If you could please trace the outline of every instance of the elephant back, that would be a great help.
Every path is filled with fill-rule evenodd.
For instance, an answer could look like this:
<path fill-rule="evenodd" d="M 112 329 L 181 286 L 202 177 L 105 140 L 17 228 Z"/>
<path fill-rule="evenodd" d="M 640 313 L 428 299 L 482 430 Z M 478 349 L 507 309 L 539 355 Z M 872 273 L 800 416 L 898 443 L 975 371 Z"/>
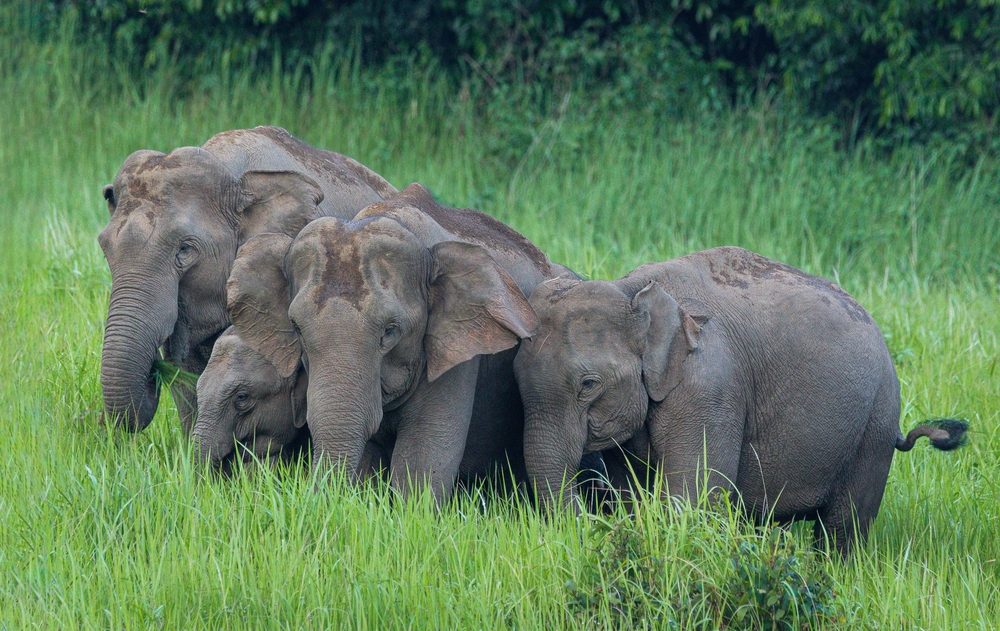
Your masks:
<path fill-rule="evenodd" d="M 395 194 L 397 190 L 378 174 L 351 158 L 338 153 L 316 148 L 297 139 L 284 129 L 277 127 L 261 126 L 252 129 L 232 130 L 215 135 L 204 144 L 203 148 L 218 157 L 238 180 L 247 171 L 289 171 L 307 176 L 318 183 L 325 196 L 319 206 L 321 216 L 331 216 L 350 220 L 363 208 Z"/>
<path fill-rule="evenodd" d="M 428 247 L 444 241 L 458 241 L 482 247 L 488 251 L 493 259 L 511 275 L 526 297 L 539 282 L 570 270 L 562 266 L 554 267 L 547 255 L 522 234 L 491 216 L 473 209 L 448 207 L 437 202 L 429 190 L 421 184 L 413 183 L 384 201 L 370 206 L 357 215 L 356 220 L 378 216 L 391 217 L 403 225 Z"/>

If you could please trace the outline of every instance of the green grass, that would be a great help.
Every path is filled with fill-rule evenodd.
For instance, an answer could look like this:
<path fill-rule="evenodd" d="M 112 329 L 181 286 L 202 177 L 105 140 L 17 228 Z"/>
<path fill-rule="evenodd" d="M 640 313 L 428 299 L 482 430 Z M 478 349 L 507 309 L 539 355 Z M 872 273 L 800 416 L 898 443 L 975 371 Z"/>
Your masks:
<path fill-rule="evenodd" d="M 618 619 L 608 605 L 583 613 L 571 606 L 566 581 L 583 581 L 594 564 L 600 524 L 563 515 L 547 521 L 521 505 L 467 494 L 435 513 L 426 495 L 401 506 L 380 490 L 316 484 L 301 470 L 281 479 L 265 473 L 230 481 L 212 480 L 197 469 L 168 396 L 149 430 L 134 437 L 100 426 L 99 352 L 110 281 L 95 236 L 108 217 L 100 192 L 129 151 L 201 143 L 216 131 L 259 124 L 280 124 L 307 141 L 352 155 L 400 186 L 420 180 L 448 203 L 475 206 L 513 224 L 557 260 L 593 277 L 616 277 L 638 264 L 716 245 L 735 243 L 838 280 L 868 308 L 883 328 L 901 376 L 904 429 L 933 416 L 964 416 L 972 423 L 969 445 L 946 455 L 921 446 L 895 458 L 883 506 L 867 545 L 848 562 L 820 561 L 833 578 L 837 616 L 818 624 L 831 629 L 990 629 L 1000 620 L 1000 267 L 1000 168 L 987 162 L 960 173 L 945 156 L 836 154 L 827 135 L 797 131 L 766 111 L 698 121 L 636 120 L 621 112 L 601 118 L 584 110 L 584 95 L 572 95 L 564 112 L 538 128 L 534 141 L 519 147 L 502 128 L 475 116 L 429 73 L 384 89 L 340 66 L 328 68 L 307 95 L 294 75 L 234 76 L 179 100 L 166 75 L 134 88 L 122 84 L 112 66 L 66 43 L 43 48 L 4 37 L 0 54 L 0 477 L 0 629 L 293 628 L 604 628 Z M 681 599 L 694 580 L 721 587 L 733 576 L 730 555 L 738 542 L 754 538 L 753 530 L 732 516 L 655 510 L 640 513 L 648 544 L 662 558 L 666 601 Z"/>

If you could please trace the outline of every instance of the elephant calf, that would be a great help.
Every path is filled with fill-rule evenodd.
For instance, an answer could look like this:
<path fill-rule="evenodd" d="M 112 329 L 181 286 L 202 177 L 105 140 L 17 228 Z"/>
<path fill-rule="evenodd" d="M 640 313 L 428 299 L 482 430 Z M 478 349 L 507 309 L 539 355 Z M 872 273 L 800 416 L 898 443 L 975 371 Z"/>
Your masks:
<path fill-rule="evenodd" d="M 834 283 L 739 248 L 722 247 L 639 268 L 617 281 L 550 280 L 535 287 L 528 300 L 541 321 L 537 333 L 521 344 L 513 366 L 525 407 L 524 461 L 530 479 L 546 501 L 552 498 L 543 491 L 557 492 L 581 454 L 622 445 L 626 451 L 658 466 L 670 494 L 693 498 L 708 488 L 736 489 L 751 512 L 784 521 L 794 518 L 816 519 L 815 535 L 831 532 L 841 553 L 848 554 L 855 536 L 864 538 L 881 502 L 894 450 L 908 451 L 919 436 L 928 436 L 937 449 L 948 450 L 962 444 L 965 422 L 955 421 L 913 429 L 904 440 L 899 430 L 900 396 L 897 375 L 878 325 L 856 301 Z"/>
<path fill-rule="evenodd" d="M 192 432 L 202 460 L 228 474 L 237 458 L 250 465 L 254 458 L 262 462 L 276 462 L 278 458 L 289 459 L 302 455 L 311 438 L 306 423 L 306 397 L 308 378 L 301 366 L 289 377 L 282 376 L 271 362 L 240 339 L 234 327 L 230 327 L 216 340 L 208 364 L 198 380 L 197 391 L 199 410 Z M 368 443 L 357 471 L 359 478 L 366 479 L 387 469 L 391 446 L 386 437 L 378 436 Z"/>

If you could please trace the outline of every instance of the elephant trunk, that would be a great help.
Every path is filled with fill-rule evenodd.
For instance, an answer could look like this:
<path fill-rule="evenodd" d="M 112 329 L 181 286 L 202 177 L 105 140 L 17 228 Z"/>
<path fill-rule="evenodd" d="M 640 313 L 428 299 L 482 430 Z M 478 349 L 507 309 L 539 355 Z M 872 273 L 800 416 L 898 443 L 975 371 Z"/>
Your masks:
<path fill-rule="evenodd" d="M 221 417 L 215 409 L 202 409 L 196 422 L 191 431 L 191 437 L 197 448 L 196 456 L 201 464 L 209 464 L 214 467 L 220 467 L 225 460 L 233 454 L 236 446 L 232 423 L 227 423 L 219 421 Z"/>
<path fill-rule="evenodd" d="M 313 442 L 314 462 L 325 468 L 348 471 L 354 480 L 367 442 L 379 428 L 383 414 L 381 383 L 378 362 L 350 359 L 338 357 L 335 365 L 310 360 L 307 402 L 307 423 Z"/>
<path fill-rule="evenodd" d="M 541 414 L 530 410 L 531 405 L 526 405 L 524 444 L 525 464 L 530 483 L 535 493 L 539 507 L 551 508 L 555 500 L 565 505 L 575 502 L 577 495 L 575 479 L 584 451 L 587 436 L 585 431 L 578 431 L 578 419 L 570 418 L 573 413 L 567 410 L 563 419 L 557 415 Z"/>
<path fill-rule="evenodd" d="M 101 380 L 106 418 L 131 431 L 141 431 L 150 423 L 158 407 L 160 387 L 153 370 L 153 363 L 159 356 L 159 348 L 173 329 L 177 312 L 177 287 L 164 292 L 162 287 L 122 287 L 116 282 L 112 290 L 102 352 Z"/>

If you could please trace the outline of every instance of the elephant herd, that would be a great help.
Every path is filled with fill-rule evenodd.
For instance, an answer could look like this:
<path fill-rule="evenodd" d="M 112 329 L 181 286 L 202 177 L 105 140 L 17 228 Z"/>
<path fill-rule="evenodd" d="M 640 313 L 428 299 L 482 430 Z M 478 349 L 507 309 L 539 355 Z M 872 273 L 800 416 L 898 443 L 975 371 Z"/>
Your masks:
<path fill-rule="evenodd" d="M 458 480 L 504 477 L 525 485 L 542 505 L 575 504 L 578 470 L 596 468 L 613 487 L 624 488 L 658 475 L 669 494 L 693 499 L 708 490 L 737 491 L 751 514 L 778 520 L 813 519 L 844 554 L 865 534 L 880 505 L 894 450 L 909 450 L 920 435 L 942 450 L 964 442 L 965 423 L 953 419 L 920 426 L 901 436 L 899 382 L 880 330 L 866 310 L 835 284 L 739 248 L 722 247 L 640 267 L 617 281 L 586 281 L 555 262 L 522 235 L 482 212 L 442 206 L 418 183 L 397 192 L 385 179 L 346 156 L 308 146 L 278 127 L 218 133 L 200 148 L 134 152 L 103 192 L 112 217 L 98 238 L 111 270 L 112 285 L 101 364 L 105 417 L 134 432 L 146 428 L 159 406 L 158 359 L 199 375 L 196 391 L 181 380 L 170 385 L 183 424 L 204 460 L 226 471 L 236 462 L 279 457 L 311 446 L 314 465 L 342 471 L 355 480 L 382 478 L 403 495 L 425 484 L 444 502 Z"/>

